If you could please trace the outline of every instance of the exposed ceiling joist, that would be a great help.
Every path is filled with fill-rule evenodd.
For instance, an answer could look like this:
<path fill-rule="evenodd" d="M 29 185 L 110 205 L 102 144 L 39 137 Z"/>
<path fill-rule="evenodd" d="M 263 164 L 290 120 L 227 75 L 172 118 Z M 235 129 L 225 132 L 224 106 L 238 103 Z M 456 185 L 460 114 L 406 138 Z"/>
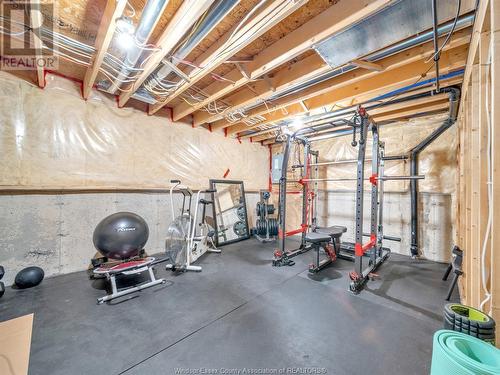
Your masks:
<path fill-rule="evenodd" d="M 403 110 L 394 111 L 391 113 L 387 112 L 377 115 L 372 116 L 373 121 L 380 123 L 391 121 L 406 121 L 413 117 L 442 113 L 446 112 L 450 106 L 449 101 L 446 100 L 441 102 L 433 104 L 425 104 L 418 106 L 407 107 Z M 252 139 L 253 142 L 262 142 L 263 145 L 272 145 L 276 143 L 276 135 L 270 137 L 269 135 L 264 139 Z M 316 133 L 313 135 L 319 135 L 326 134 L 332 131 L 333 129 L 330 130 Z M 349 130 L 349 127 L 339 127 L 334 130 Z"/>
<path fill-rule="evenodd" d="M 449 101 L 447 99 L 431 104 L 421 104 L 421 105 L 405 107 L 399 110 L 378 115 L 374 116 L 374 121 L 379 122 L 391 121 L 398 119 L 411 117 L 419 114 L 447 110 L 449 107 Z"/>
<path fill-rule="evenodd" d="M 348 2 L 344 1 L 332 6 L 314 18 L 270 46 L 254 57 L 252 62 L 248 63 L 246 67 L 248 73 L 248 77 L 242 74 L 238 69 L 234 69 L 225 76 L 232 82 L 215 82 L 204 89 L 209 97 L 193 106 L 186 103 L 180 104 L 174 108 L 173 113 L 174 120 L 180 119 L 216 100 L 221 98 L 278 67 L 286 62 L 310 49 L 315 44 L 387 5 L 391 0 L 354 0 Z M 205 113 L 195 114 L 194 125 L 199 125 L 211 121 L 203 114 Z M 321 67 L 329 69 L 321 58 L 316 56 Z"/>
<path fill-rule="evenodd" d="M 447 111 L 449 107 L 449 101 L 445 99 L 438 102 L 415 105 L 410 105 L 407 107 L 394 111 L 386 111 L 372 116 L 373 121 L 380 123 L 389 121 L 404 120 L 417 116 L 432 114 L 434 114 Z M 275 143 L 275 136 L 271 137 L 267 134 L 266 138 L 262 137 L 251 138 L 255 142 L 261 142 L 265 145 L 271 145 Z M 334 130 L 349 130 L 349 127 L 339 127 Z M 327 130 L 314 135 L 319 135 L 327 133 L 334 129 Z"/>
<path fill-rule="evenodd" d="M 363 68 L 369 70 L 377 71 L 381 71 L 384 70 L 383 66 L 382 66 L 379 64 L 364 60 L 359 59 L 351 61 L 352 64 L 359 68 Z"/>
<path fill-rule="evenodd" d="M 369 110 L 370 115 L 377 115 L 386 112 L 400 110 L 410 106 L 416 106 L 416 105 L 433 103 L 448 99 L 448 94 L 443 93 L 435 95 L 396 103 Z M 315 126 L 327 124 L 333 121 L 339 120 L 346 117 L 344 113 L 344 115 L 333 116 L 328 118 L 305 122 L 304 126 Z M 263 130 L 252 134 L 244 135 L 238 138 L 242 140 L 244 139 L 251 138 L 258 141 L 258 137 L 270 132 L 270 130 Z M 423 88 L 421 89 L 412 91 L 398 96 L 398 99 L 403 99 L 406 97 L 427 92 L 431 89 L 427 88 Z M 458 84 L 461 80 L 455 79 L 453 80 L 445 81 L 443 87 L 447 87 L 454 84 Z M 352 103 L 351 105 L 361 104 L 361 101 L 365 102 L 371 99 L 369 98 L 361 96 L 357 98 L 356 103 Z"/>
<path fill-rule="evenodd" d="M 172 50 L 185 34 L 210 6 L 214 0 L 185 0 L 177 11 L 172 19 L 162 33 L 158 40 L 157 45 L 161 50 L 151 56 L 143 68 L 143 70 L 138 76 L 136 80 L 130 88 L 120 94 L 119 99 L 119 106 L 124 106 L 126 103 L 145 81 L 154 71 L 160 63 Z"/>
<path fill-rule="evenodd" d="M 359 69 L 335 77 L 306 89 L 302 90 L 296 94 L 289 95 L 278 100 L 274 101 L 266 106 L 260 106 L 248 111 L 248 116 L 268 116 L 269 110 L 274 111 L 282 107 L 288 108 L 295 112 L 297 106 L 293 104 L 305 100 L 322 93 L 338 89 L 341 87 L 360 81 L 360 86 L 362 80 L 379 74 L 383 74 L 402 66 L 410 63 L 420 61 L 433 53 L 433 42 L 429 42 L 386 58 L 378 62 L 384 69 L 384 72 L 376 72 L 371 70 Z M 227 134 L 232 135 L 252 128 L 244 124 L 232 123 L 224 119 L 212 124 L 212 129 L 216 130 L 228 127 Z M 470 28 L 455 33 L 448 45 L 443 49 L 446 51 L 460 46 L 464 46 L 470 41 Z M 275 120 L 269 117 L 264 123 Z M 392 78 L 397 81 L 398 77 L 395 76 Z M 307 108 L 312 108 L 306 102 Z M 289 110 L 280 110 L 280 112 L 285 112 Z"/>
<path fill-rule="evenodd" d="M 262 80 L 251 82 L 244 88 L 226 97 L 224 100 L 231 104 L 230 111 L 238 110 L 261 100 L 265 100 L 276 92 L 279 92 L 313 78 L 321 74 L 326 73 L 332 69 L 316 54 L 314 54 L 296 63 L 292 64 L 289 68 L 283 69 L 277 72 L 274 77 L 269 78 L 270 83 L 263 82 Z M 213 115 L 202 111 L 194 113 L 194 122 L 195 126 L 214 121 L 223 116 L 219 115 Z M 216 125 L 215 129 L 221 128 Z"/>
<path fill-rule="evenodd" d="M 44 71 L 43 66 L 37 63 L 41 61 L 43 54 L 43 44 L 40 33 L 41 27 L 43 23 L 43 19 L 42 14 L 40 10 L 40 0 L 36 0 L 31 2 L 30 17 L 30 21 L 31 27 L 33 31 L 33 36 L 34 46 L 36 53 L 36 72 L 38 85 L 41 89 L 45 87 L 45 82 Z"/>
<path fill-rule="evenodd" d="M 172 100 L 180 95 L 190 88 L 232 56 L 270 29 L 307 2 L 309 0 L 298 0 L 294 1 L 282 0 L 274 0 L 265 3 L 259 11 L 251 17 L 240 27 L 237 25 L 230 30 L 223 36 L 211 47 L 195 60 L 193 65 L 201 68 L 195 68 L 191 74 L 189 74 L 190 82 L 185 82 L 164 100 L 156 104 L 151 107 L 149 113 L 153 114 Z M 237 72 L 241 77 L 241 72 Z"/>
<path fill-rule="evenodd" d="M 339 102 L 351 99 L 363 94 L 371 94 L 375 95 L 378 92 L 390 91 L 398 87 L 412 84 L 423 78 L 426 71 L 431 70 L 433 65 L 420 60 L 400 67 L 390 71 L 385 71 L 373 76 L 359 82 L 355 82 L 329 92 L 322 93 L 305 101 L 308 108 L 315 109 L 334 105 Z M 443 52 L 441 56 L 442 66 L 443 64 L 442 74 L 464 67 L 467 56 L 467 46 L 461 46 L 451 50 Z M 271 121 L 281 121 L 305 113 L 302 109 L 297 109 L 287 105 L 285 116 L 281 110 L 271 113 L 266 116 L 266 122 Z M 433 77 L 434 72 L 431 71 L 424 77 L 429 78 Z"/>
<path fill-rule="evenodd" d="M 90 66 L 86 69 L 84 80 L 82 93 L 85 100 L 88 98 L 104 59 L 104 57 L 108 49 L 114 34 L 116 27 L 116 19 L 121 16 L 128 2 L 124 0 L 108 0 L 104 12 L 102 16 L 95 43 L 96 52 Z"/>

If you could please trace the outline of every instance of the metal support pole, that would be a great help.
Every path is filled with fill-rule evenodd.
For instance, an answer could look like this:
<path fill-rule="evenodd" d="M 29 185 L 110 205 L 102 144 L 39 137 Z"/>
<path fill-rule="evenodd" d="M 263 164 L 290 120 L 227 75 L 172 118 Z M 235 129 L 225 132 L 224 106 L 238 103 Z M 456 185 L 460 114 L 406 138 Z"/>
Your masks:
<path fill-rule="evenodd" d="M 311 230 L 315 232 L 317 225 L 317 215 L 318 203 L 319 181 L 318 182 L 319 174 L 319 169 L 317 165 L 319 158 L 319 151 L 313 151 L 315 152 L 311 152 L 314 157 L 314 163 L 311 163 L 311 165 L 316 164 L 313 168 L 314 172 L 314 176 L 313 176 L 316 180 L 314 181 L 313 198 L 313 209 L 311 215 L 311 226 L 312 226 Z"/>
<path fill-rule="evenodd" d="M 281 177 L 279 183 L 279 199 L 278 203 L 279 211 L 279 223 L 280 247 L 279 249 L 282 255 L 284 255 L 286 250 L 285 248 L 286 244 L 286 199 L 287 179 L 288 161 L 290 153 L 291 141 L 291 136 L 287 136 L 287 138 L 283 155 L 283 160 L 281 172 Z"/>
<path fill-rule="evenodd" d="M 377 256 L 381 256 L 381 250 L 383 241 L 386 237 L 384 236 L 383 229 L 383 221 L 384 187 L 384 179 L 378 181 L 379 194 L 378 203 L 378 218 L 377 237 L 377 241 L 376 248 Z M 379 172 L 382 176 L 384 174 L 385 164 L 385 145 L 382 141 L 380 144 L 380 161 Z"/>
<path fill-rule="evenodd" d="M 413 149 L 410 154 L 410 173 L 414 175 L 418 174 L 418 157 L 421 151 L 423 150 L 442 134 L 456 122 L 460 97 L 460 89 L 453 87 L 445 89 L 442 90 L 449 93 L 450 104 L 449 115 L 442 125 L 436 129 L 426 138 L 415 147 Z M 415 258 L 419 255 L 418 232 L 418 186 L 416 180 L 411 180 L 410 184 L 411 200 L 411 246 L 410 248 L 412 257 Z"/>
<path fill-rule="evenodd" d="M 438 52 L 439 48 L 438 43 L 438 25 L 437 4 L 437 0 L 432 0 L 432 4 L 433 26 L 433 31 L 434 53 L 434 57 L 436 76 L 436 93 L 440 92 L 439 69 L 439 63 L 440 55 Z"/>
<path fill-rule="evenodd" d="M 296 183 L 301 182 L 309 182 L 313 181 L 326 182 L 331 182 L 354 181 L 358 181 L 358 178 L 321 178 L 317 179 L 306 179 L 291 181 L 287 181 Z M 380 176 L 375 179 L 380 180 L 386 181 L 395 180 L 416 180 L 425 179 L 425 175 L 413 175 L 411 176 Z M 369 181 L 371 179 L 364 179 L 365 181 Z"/>
<path fill-rule="evenodd" d="M 350 160 L 329 161 L 327 161 L 312 163 L 311 166 L 325 166 L 341 164 L 356 163 L 357 163 L 357 159 L 348 159 Z M 405 160 L 409 158 L 408 156 L 404 155 L 397 155 L 393 156 L 390 156 L 384 157 L 384 160 Z M 371 157 L 370 159 L 365 159 L 365 161 L 371 161 Z M 301 165 L 297 165 L 296 168 L 302 167 Z"/>
<path fill-rule="evenodd" d="M 354 270 L 357 278 L 362 278 L 363 270 L 362 253 L 360 253 L 363 240 L 363 211 L 364 189 L 364 170 L 366 146 L 366 140 L 369 122 L 366 112 L 361 116 L 359 148 L 358 152 L 357 173 L 356 198 L 355 225 L 355 251 Z"/>
<path fill-rule="evenodd" d="M 308 225 L 307 215 L 308 195 L 308 188 L 309 183 L 307 182 L 302 184 L 302 217 L 301 224 L 304 225 Z M 301 249 L 305 247 L 306 243 L 305 239 L 306 235 L 306 230 L 303 230 L 301 234 L 301 242 L 300 247 Z M 306 166 L 304 169 L 305 172 L 308 168 L 306 159 L 304 162 Z M 307 155 L 306 152 L 305 155 Z"/>
<path fill-rule="evenodd" d="M 371 218 L 370 233 L 373 237 L 377 235 L 378 225 L 378 190 L 379 188 L 378 181 L 373 181 L 371 189 Z M 379 137 L 377 125 L 373 124 L 371 125 L 372 133 L 372 176 L 378 176 L 379 172 L 379 167 L 380 161 L 379 156 Z M 376 260 L 377 255 L 376 248 L 376 242 L 371 250 L 370 256 L 372 264 L 374 264 Z"/>

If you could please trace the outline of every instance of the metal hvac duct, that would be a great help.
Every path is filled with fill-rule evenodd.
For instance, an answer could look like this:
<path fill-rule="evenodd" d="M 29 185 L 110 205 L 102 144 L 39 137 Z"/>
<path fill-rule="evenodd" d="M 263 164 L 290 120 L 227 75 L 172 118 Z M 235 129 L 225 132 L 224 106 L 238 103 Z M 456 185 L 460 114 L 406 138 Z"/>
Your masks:
<path fill-rule="evenodd" d="M 385 45 L 377 45 L 376 52 L 363 57 L 363 59 L 372 63 L 405 50 L 432 40 L 433 38 L 433 29 L 411 37 L 405 40 L 388 47 Z M 275 94 L 265 101 L 269 102 L 288 96 L 337 76 L 344 74 L 357 68 L 355 65 L 349 64 L 335 69 L 329 72 L 316 77 Z M 455 31 L 463 29 L 472 25 L 474 21 L 474 14 L 469 14 L 460 17 L 456 23 Z M 438 27 L 438 36 L 445 35 L 451 31 L 453 24 L 453 20 Z M 258 103 L 244 108 L 246 110 L 250 110 L 263 104 Z M 326 113 L 324 116 L 329 116 Z"/>
<path fill-rule="evenodd" d="M 432 5 L 434 0 L 397 0 L 387 7 L 359 22 L 321 42 L 314 47 L 316 51 L 331 67 L 335 68 L 346 64 L 381 48 L 433 28 L 433 20 Z M 457 0 L 440 0 L 437 4 L 438 24 L 455 18 L 457 7 Z"/>
<path fill-rule="evenodd" d="M 135 33 L 135 37 L 138 44 L 146 44 L 157 22 L 163 13 L 164 10 L 168 4 L 169 0 L 148 0 L 141 15 Z M 117 77 L 109 87 L 109 92 L 114 94 L 121 85 L 121 81 L 125 80 L 130 74 L 132 69 L 137 63 L 142 52 L 142 49 L 136 45 L 134 45 L 129 49 L 127 51 L 124 59 L 124 63 Z"/>
<path fill-rule="evenodd" d="M 211 7 L 206 15 L 201 22 L 196 31 L 185 43 L 177 48 L 172 54 L 179 59 L 183 59 L 198 45 L 201 40 L 205 38 L 224 17 L 238 4 L 240 0 L 231 1 L 225 0 L 217 0 Z M 162 63 L 155 71 L 150 79 L 155 79 L 156 81 L 160 81 L 168 76 L 173 70 L 171 66 Z M 147 99 L 150 104 L 156 103 L 156 101 L 145 89 L 141 88 L 138 92 L 138 99 L 142 100 Z"/>

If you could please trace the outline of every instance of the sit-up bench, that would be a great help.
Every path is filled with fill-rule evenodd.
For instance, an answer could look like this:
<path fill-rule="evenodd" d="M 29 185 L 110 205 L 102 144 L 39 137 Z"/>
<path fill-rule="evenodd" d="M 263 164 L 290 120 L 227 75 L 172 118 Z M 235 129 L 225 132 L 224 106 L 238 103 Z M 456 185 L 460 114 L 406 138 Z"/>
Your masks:
<path fill-rule="evenodd" d="M 315 232 L 308 233 L 305 238 L 306 242 L 311 243 L 311 247 L 316 250 L 316 262 L 310 265 L 309 272 L 316 273 L 337 259 L 340 251 L 340 239 L 343 233 L 347 232 L 347 228 L 342 226 L 330 226 L 332 227 L 320 228 L 316 228 Z M 320 261 L 320 249 L 324 249 L 328 257 Z"/>

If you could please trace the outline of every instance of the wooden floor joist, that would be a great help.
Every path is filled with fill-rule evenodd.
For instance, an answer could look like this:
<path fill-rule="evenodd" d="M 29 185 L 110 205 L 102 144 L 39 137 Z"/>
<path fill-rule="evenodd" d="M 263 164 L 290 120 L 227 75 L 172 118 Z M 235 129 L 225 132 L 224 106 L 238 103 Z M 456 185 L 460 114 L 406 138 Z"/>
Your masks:
<path fill-rule="evenodd" d="M 192 64 L 198 67 L 188 74 L 190 78 L 190 82 L 185 82 L 178 87 L 173 93 L 163 100 L 150 107 L 149 114 L 153 114 L 168 103 L 183 93 L 194 85 L 228 59 L 285 18 L 306 3 L 307 0 L 290 1 L 284 0 L 273 0 L 268 2 L 247 20 L 245 24 L 240 27 L 236 26 L 231 29 L 197 59 Z M 236 41 L 239 37 L 241 41 Z M 224 77 L 226 80 L 231 78 Z"/>
<path fill-rule="evenodd" d="M 441 94 L 405 101 L 373 109 L 369 111 L 370 115 L 380 114 L 384 112 L 401 110 L 409 107 L 424 104 L 428 105 L 443 100 L 448 97 L 446 93 Z M 338 116 L 333 116 L 327 119 L 312 121 L 306 121 L 303 126 L 315 126 L 327 124 L 333 121 L 345 118 L 345 115 L 340 115 Z M 250 138 L 257 140 L 258 136 L 266 134 L 270 130 L 263 130 L 255 133 L 241 136 L 239 138 L 240 140 Z M 428 92 L 428 88 L 420 90 L 416 90 L 408 94 L 403 94 L 397 98 L 402 99 L 408 96 L 419 94 L 426 92 Z M 458 80 L 443 82 L 443 88 L 449 86 L 451 84 L 459 83 Z M 361 96 L 356 100 L 367 100 L 371 98 Z M 358 104 L 357 102 L 352 105 Z M 346 108 L 349 105 L 345 105 Z"/>
<path fill-rule="evenodd" d="M 252 81 L 264 75 L 297 56 L 311 49 L 313 45 L 337 32 L 343 28 L 360 20 L 387 5 L 388 1 L 384 0 L 355 0 L 348 3 L 344 1 L 334 5 L 314 18 L 270 46 L 255 56 L 252 61 L 245 66 L 248 72 L 248 76 L 243 75 L 238 69 L 234 69 L 225 76 L 232 82 L 214 82 L 203 90 L 208 93 L 208 98 L 193 106 L 183 103 L 174 108 L 174 121 L 182 118 L 214 101 L 223 97 L 248 84 L 256 85 L 255 90 L 259 92 L 267 91 L 265 85 Z M 291 85 L 296 81 L 303 80 L 329 70 L 331 68 L 316 54 L 296 64 L 289 70 L 283 73 L 278 77 L 271 79 L 273 87 Z M 203 112 L 197 112 L 194 116 L 194 126 L 213 121 L 216 116 Z M 244 105 L 244 100 L 236 97 L 231 97 L 226 100 L 232 104 L 232 110 L 236 109 Z"/>
<path fill-rule="evenodd" d="M 161 50 L 155 53 L 149 58 L 142 71 L 138 76 L 135 82 L 125 91 L 120 94 L 119 99 L 119 106 L 124 106 L 126 103 L 156 69 L 160 63 L 172 50 L 193 25 L 212 4 L 214 2 L 210 0 L 185 0 L 182 4 L 174 16 L 160 36 L 157 45 Z"/>
<path fill-rule="evenodd" d="M 449 107 L 449 100 L 447 94 L 442 94 L 438 95 L 417 99 L 373 109 L 369 111 L 370 116 L 377 122 L 382 122 L 411 117 L 422 113 L 442 111 L 446 111 Z M 252 136 L 252 141 L 262 141 L 270 138 L 269 134 L 264 133 L 259 136 Z M 319 122 L 315 123 L 308 123 L 304 126 L 315 126 L 326 122 Z M 345 116 L 340 116 L 336 119 L 345 118 Z"/>
<path fill-rule="evenodd" d="M 364 60 L 359 59 L 357 60 L 350 61 L 352 62 L 350 63 L 360 68 L 363 68 L 369 70 L 380 71 L 384 70 L 384 67 L 379 64 L 372 62 Z"/>
<path fill-rule="evenodd" d="M 84 100 L 88 98 L 100 69 L 104 59 L 104 57 L 108 49 L 116 29 L 116 20 L 122 15 L 127 3 L 126 1 L 113 0 L 109 0 L 106 4 L 101 20 L 95 43 L 95 47 L 96 51 L 91 62 L 91 64 L 86 71 L 83 84 L 82 93 Z"/>
<path fill-rule="evenodd" d="M 346 85 L 336 89 L 333 85 L 334 90 L 320 94 L 305 101 L 305 103 L 310 110 L 331 106 L 338 102 L 344 101 L 356 97 L 357 95 L 381 92 L 387 92 L 399 86 L 412 84 L 419 80 L 433 77 L 434 73 L 430 71 L 432 66 L 421 60 L 419 60 L 392 70 L 379 73 L 364 80 Z M 461 46 L 448 51 L 442 54 L 441 60 L 446 69 L 442 69 L 442 74 L 464 67 L 467 55 L 467 50 L 466 46 Z M 285 120 L 304 113 L 302 108 L 299 104 L 297 108 L 290 106 L 286 106 L 286 113 L 279 110 L 266 115 L 266 122 L 271 121 L 275 122 Z M 423 77 L 422 75 L 429 70 L 428 76 Z"/>
<path fill-rule="evenodd" d="M 249 117 L 260 115 L 266 117 L 266 121 L 273 121 L 274 116 L 270 114 L 268 108 L 272 109 L 276 108 L 275 112 L 282 112 L 281 107 L 286 107 L 288 112 L 294 112 L 296 102 L 303 101 L 310 110 L 311 108 L 307 100 L 317 95 L 340 88 L 353 83 L 360 82 L 359 86 L 363 87 L 362 81 L 366 78 L 376 76 L 380 74 L 389 75 L 391 70 L 395 69 L 407 64 L 420 61 L 428 57 L 433 52 L 433 46 L 432 41 L 424 44 L 388 57 L 378 62 L 385 70 L 381 72 L 363 69 L 358 69 L 330 79 L 303 90 L 299 92 L 268 103 L 267 105 L 261 105 L 247 112 Z M 445 48 L 445 52 L 450 49 L 461 46 L 465 48 L 470 39 L 470 29 L 465 29 L 456 33 Z M 235 124 L 223 119 L 212 124 L 212 129 L 216 130 L 230 127 L 227 131 L 229 135 L 238 133 L 248 129 L 244 124 Z M 394 75 L 392 80 L 397 81 L 397 76 Z M 421 73 L 423 73 L 427 70 L 423 67 Z M 255 100 L 255 97 L 249 100 Z"/>

